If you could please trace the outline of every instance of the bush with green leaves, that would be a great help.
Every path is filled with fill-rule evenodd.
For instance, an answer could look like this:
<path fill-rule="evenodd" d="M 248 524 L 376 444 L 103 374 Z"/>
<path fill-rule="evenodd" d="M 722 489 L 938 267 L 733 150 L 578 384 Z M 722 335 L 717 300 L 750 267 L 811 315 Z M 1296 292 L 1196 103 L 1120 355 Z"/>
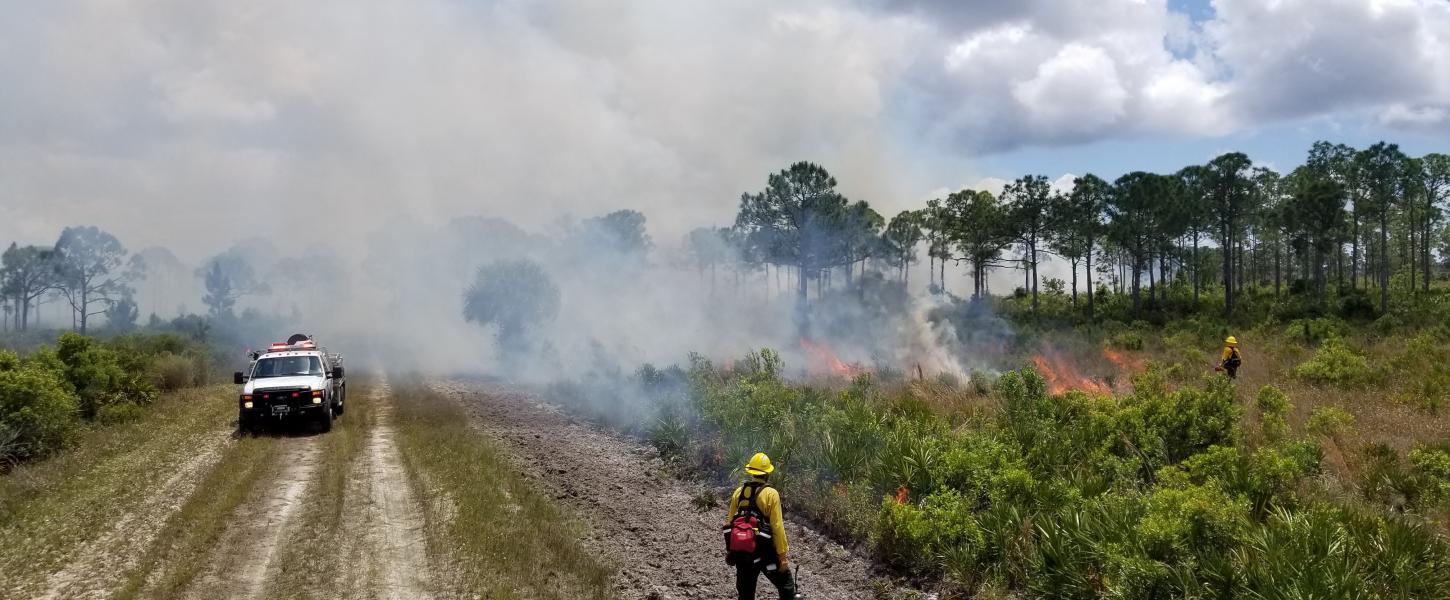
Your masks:
<path fill-rule="evenodd" d="M 1330 338 L 1321 345 L 1313 358 L 1297 366 L 1294 371 L 1296 376 L 1308 381 L 1345 387 L 1361 387 L 1372 383 L 1375 378 L 1375 374 L 1362 354 L 1355 352 L 1342 338 Z"/>
<path fill-rule="evenodd" d="M 174 335 L 130 334 L 105 342 L 73 333 L 61 334 L 54 347 L 40 346 L 23 358 L 9 351 L 0 351 L 0 376 L 4 390 L 0 408 L 0 464 L 46 456 L 65 446 L 86 419 L 103 425 L 140 419 L 146 406 L 156 399 L 158 392 L 154 382 L 158 372 L 165 372 L 164 385 L 168 389 L 204 384 L 209 367 L 207 353 L 194 344 Z"/>
<path fill-rule="evenodd" d="M 1216 485 L 1190 485 L 1180 487 L 1160 486 L 1148 496 L 1143 517 L 1136 525 L 1135 534 L 1151 559 L 1166 562 L 1176 562 L 1187 558 L 1201 551 L 1231 547 L 1249 526 L 1250 505 L 1246 502 L 1233 497 Z"/>
<path fill-rule="evenodd" d="M 941 575 L 950 560 L 959 577 L 968 575 L 975 570 L 976 563 L 985 546 L 985 535 L 973 516 L 973 502 L 954 490 L 945 490 L 925 497 L 919 503 L 899 502 L 892 498 L 883 499 L 877 526 L 872 538 L 873 547 L 883 560 L 906 571 L 920 575 Z"/>
<path fill-rule="evenodd" d="M 1265 385 L 1259 392 L 1255 400 L 1255 404 L 1260 414 L 1260 426 L 1265 439 L 1272 442 L 1282 439 L 1288 432 L 1287 415 L 1292 408 L 1287 395 L 1274 386 Z"/>
<path fill-rule="evenodd" d="M 1356 422 L 1353 414 L 1339 407 L 1331 405 L 1323 405 L 1314 408 L 1305 424 L 1305 430 L 1311 433 L 1328 437 L 1336 437 L 1346 432 Z"/>
<path fill-rule="evenodd" d="M 186 354 L 180 354 L 165 352 L 156 356 L 150 367 L 150 373 L 154 386 L 161 390 L 168 391 L 186 388 L 204 384 L 206 380 L 205 370 L 200 364 L 200 357 Z"/>
<path fill-rule="evenodd" d="M 6 359 L 7 367 L 0 367 L 0 427 L 6 434 L 8 448 L 0 458 L 0 463 L 18 461 L 47 456 L 65 447 L 72 439 L 77 429 L 78 400 L 59 371 L 43 363 L 21 363 Z"/>
<path fill-rule="evenodd" d="M 1418 445 L 1411 449 L 1408 455 L 1408 459 L 1416 476 L 1420 479 L 1420 488 L 1425 504 L 1450 507 L 1450 442 L 1437 445 Z"/>
<path fill-rule="evenodd" d="M 101 407 L 96 417 L 97 422 L 108 425 L 138 421 L 144 416 L 145 410 L 142 406 L 129 402 L 119 402 Z"/>

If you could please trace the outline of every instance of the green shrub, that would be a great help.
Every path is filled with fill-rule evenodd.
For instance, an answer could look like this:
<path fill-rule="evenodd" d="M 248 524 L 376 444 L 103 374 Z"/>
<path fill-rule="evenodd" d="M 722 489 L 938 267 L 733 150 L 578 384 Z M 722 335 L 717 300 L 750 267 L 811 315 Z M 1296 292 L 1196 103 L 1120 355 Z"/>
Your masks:
<path fill-rule="evenodd" d="M 1273 386 L 1267 384 L 1259 392 L 1256 398 L 1256 406 L 1260 412 L 1260 423 L 1265 439 L 1271 441 L 1277 441 L 1287 434 L 1288 428 L 1286 416 L 1292 408 L 1287 395 Z"/>
<path fill-rule="evenodd" d="M 102 406 L 125 400 L 117 393 L 125 373 L 119 365 L 113 352 L 101 346 L 92 338 L 69 332 L 62 335 L 57 342 L 56 355 L 65 366 L 65 376 L 79 399 L 82 416 L 93 419 Z"/>
<path fill-rule="evenodd" d="M 0 462 L 22 460 L 46 456 L 66 446 L 71 440 L 76 430 L 78 409 L 78 401 L 66 384 L 56 373 L 42 366 L 28 364 L 17 368 L 0 370 L 0 430 L 5 430 L 9 448 L 6 456 L 0 456 Z"/>
<path fill-rule="evenodd" d="M 973 515 L 970 502 L 955 491 L 948 490 L 927 496 L 920 504 L 900 503 L 889 497 L 883 500 L 872 542 L 877 554 L 890 564 L 919 575 L 941 575 L 949 559 L 958 578 L 974 579 L 978 561 L 986 544 L 983 532 Z"/>
<path fill-rule="evenodd" d="M 1413 372 L 1410 376 L 1414 378 L 1397 398 L 1397 401 L 1435 415 L 1444 406 L 1447 389 L 1450 384 L 1450 369 L 1438 364 L 1424 370 Z"/>
<path fill-rule="evenodd" d="M 0 371 L 10 370 L 19 368 L 20 364 L 20 359 L 14 352 L 0 348 Z"/>
<path fill-rule="evenodd" d="M 1208 378 L 1204 389 L 1185 388 L 1170 392 L 1165 391 L 1162 381 L 1154 379 L 1151 372 L 1138 379 L 1135 392 L 1127 398 L 1116 427 L 1123 437 L 1133 443 L 1128 451 L 1140 454 L 1147 462 L 1147 473 L 1165 464 L 1173 464 L 1215 445 L 1232 445 L 1237 437 L 1240 411 L 1234 400 L 1232 383 L 1225 377 Z"/>
<path fill-rule="evenodd" d="M 198 376 L 197 361 L 191 356 L 166 352 L 156 356 L 151 365 L 151 371 L 154 383 L 158 389 L 168 391 L 181 389 L 194 386 L 198 383 Z"/>
<path fill-rule="evenodd" d="M 1369 444 L 1363 450 L 1365 461 L 1360 474 L 1360 489 L 1365 498 L 1389 508 L 1401 511 L 1414 507 L 1421 493 L 1421 481 L 1404 468 L 1399 456 L 1393 448 L 1383 444 Z"/>
<path fill-rule="evenodd" d="M 1317 318 L 1296 319 L 1288 323 L 1283 330 L 1283 336 L 1290 340 L 1295 340 L 1307 345 L 1321 342 L 1328 339 L 1343 337 L 1347 332 L 1344 321 L 1336 318 L 1321 317 Z"/>
<path fill-rule="evenodd" d="M 1108 341 L 1109 346 L 1115 348 L 1124 350 L 1137 351 L 1142 350 L 1144 344 L 1142 334 L 1135 330 L 1128 330 L 1114 334 Z"/>
<path fill-rule="evenodd" d="M 1353 290 L 1340 297 L 1337 307 L 1338 315 L 1345 319 L 1363 321 L 1368 321 L 1374 319 L 1378 311 L 1373 300 L 1363 290 Z"/>
<path fill-rule="evenodd" d="M 1244 502 L 1228 495 L 1218 487 L 1209 485 L 1201 486 L 1191 485 L 1180 488 L 1158 488 L 1149 495 L 1143 519 L 1137 525 L 1136 532 L 1150 557 L 1159 560 L 1173 560 L 1192 555 L 1197 551 L 1231 547 L 1249 523 L 1249 506 Z"/>
<path fill-rule="evenodd" d="M 1341 435 L 1355 423 L 1354 415 L 1337 406 L 1326 405 L 1313 408 L 1304 428 L 1311 433 L 1328 437 L 1337 437 Z"/>
<path fill-rule="evenodd" d="M 97 415 L 96 420 L 103 424 L 116 424 L 136 421 L 141 419 L 145 413 L 145 409 L 139 405 L 128 401 L 102 406 Z"/>
<path fill-rule="evenodd" d="M 1441 504 L 1450 503 L 1450 448 L 1445 445 L 1436 446 L 1418 445 L 1410 450 L 1408 458 L 1415 473 L 1421 481 L 1420 489 L 1426 504 Z"/>
<path fill-rule="evenodd" d="M 1294 372 L 1297 377 L 1309 381 L 1347 387 L 1363 386 L 1372 382 L 1373 374 L 1365 357 L 1355 352 L 1340 338 L 1333 338 L 1326 341 L 1318 350 L 1313 358 L 1297 366 Z"/>

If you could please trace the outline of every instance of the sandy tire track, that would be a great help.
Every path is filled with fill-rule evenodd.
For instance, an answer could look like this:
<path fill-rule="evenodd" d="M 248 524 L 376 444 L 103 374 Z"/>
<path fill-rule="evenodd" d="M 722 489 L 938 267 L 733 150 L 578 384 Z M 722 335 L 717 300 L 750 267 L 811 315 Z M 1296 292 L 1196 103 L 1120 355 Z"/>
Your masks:
<path fill-rule="evenodd" d="M 193 493 L 203 477 L 218 462 L 227 444 L 234 436 L 234 430 L 229 427 L 209 432 L 195 447 L 195 452 L 183 460 L 166 480 L 149 492 L 145 499 L 114 522 L 99 536 L 80 547 L 61 569 L 50 575 L 41 587 L 45 591 L 36 597 L 42 600 L 108 598 L 131 569 L 135 567 L 144 550 L 152 544 L 167 521 Z"/>
<path fill-rule="evenodd" d="M 399 599 L 420 599 L 433 597 L 427 584 L 432 579 L 424 533 L 425 521 L 420 503 L 416 498 L 395 437 L 389 388 L 385 380 L 381 380 L 372 387 L 370 421 L 363 453 L 353 465 L 345 502 L 345 553 L 349 558 L 347 568 L 350 574 L 343 583 L 350 588 L 347 597 Z"/>
<path fill-rule="evenodd" d="M 483 429 L 496 438 L 513 454 L 520 469 L 589 522 L 591 531 L 584 544 L 612 560 L 621 569 L 614 586 L 620 597 L 631 600 L 734 598 L 734 570 L 723 563 L 721 528 L 724 508 L 698 512 L 692 502 L 694 487 L 669 475 L 655 450 L 643 443 L 585 424 L 525 393 L 491 383 L 463 380 L 434 380 L 434 388 L 465 403 Z M 800 523 L 788 523 L 792 557 L 799 570 L 802 593 L 811 599 L 856 600 L 873 597 L 873 569 L 870 563 Z M 774 597 L 772 588 L 761 578 L 761 597 Z"/>
<path fill-rule="evenodd" d="M 191 587 L 183 596 L 190 598 L 261 598 L 270 572 L 277 567 L 274 560 L 283 542 L 285 534 L 302 505 L 301 498 L 315 479 L 321 438 L 317 434 L 300 437 L 286 436 L 276 441 L 283 446 L 278 458 L 278 474 L 274 477 L 265 479 L 254 488 L 248 499 L 239 506 L 225 532 Z"/>

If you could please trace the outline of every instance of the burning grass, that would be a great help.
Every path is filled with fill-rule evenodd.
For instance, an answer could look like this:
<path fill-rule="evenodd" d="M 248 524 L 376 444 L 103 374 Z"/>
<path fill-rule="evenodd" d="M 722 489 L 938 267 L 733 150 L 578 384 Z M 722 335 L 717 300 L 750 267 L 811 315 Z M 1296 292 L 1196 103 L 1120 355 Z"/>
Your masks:
<path fill-rule="evenodd" d="M 811 372 L 832 374 L 850 380 L 864 374 L 872 373 L 874 371 L 859 363 L 848 363 L 841 360 L 827 344 L 811 340 L 807 338 L 800 338 L 800 347 L 807 355 Z"/>

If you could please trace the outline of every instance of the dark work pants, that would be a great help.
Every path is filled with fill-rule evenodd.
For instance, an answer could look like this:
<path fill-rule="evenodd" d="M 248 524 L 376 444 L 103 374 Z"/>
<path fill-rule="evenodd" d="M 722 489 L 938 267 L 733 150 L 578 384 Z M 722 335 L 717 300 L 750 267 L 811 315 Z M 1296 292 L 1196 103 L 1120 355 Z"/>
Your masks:
<path fill-rule="evenodd" d="M 759 575 L 763 573 L 766 577 L 776 588 L 782 600 L 794 600 L 796 596 L 796 590 L 793 572 L 776 569 L 766 570 L 765 562 L 753 564 L 736 564 L 737 580 L 737 588 L 740 600 L 755 600 L 755 593 Z"/>

